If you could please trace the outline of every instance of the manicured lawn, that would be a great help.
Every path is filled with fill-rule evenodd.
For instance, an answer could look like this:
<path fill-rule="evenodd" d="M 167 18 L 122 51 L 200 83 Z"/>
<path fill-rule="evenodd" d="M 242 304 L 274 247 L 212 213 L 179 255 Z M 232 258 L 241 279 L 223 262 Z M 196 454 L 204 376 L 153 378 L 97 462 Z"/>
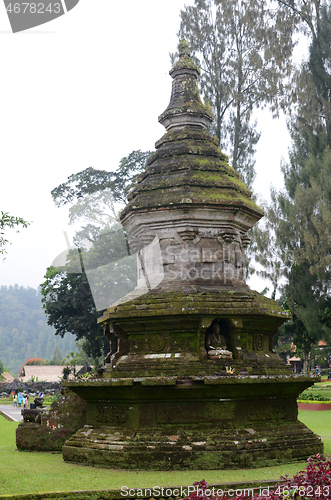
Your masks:
<path fill-rule="evenodd" d="M 321 396 L 331 397 L 331 383 L 330 381 L 326 381 L 322 383 L 316 383 L 311 387 L 303 391 L 307 394 L 312 393 L 316 394 L 317 393 L 323 395 Z"/>
<path fill-rule="evenodd" d="M 15 431 L 18 423 L 10 422 L 0 416 L 0 497 L 4 495 L 56 491 L 119 489 L 123 486 L 134 488 L 143 487 L 189 485 L 198 480 L 204 479 L 210 484 L 216 484 L 240 481 L 245 481 L 277 479 L 286 473 L 291 475 L 307 466 L 304 462 L 287 465 L 249 470 L 217 471 L 191 471 L 169 472 L 129 471 L 104 469 L 68 464 L 64 462 L 60 453 L 20 452 L 16 450 L 15 439 Z M 299 411 L 299 419 L 323 437 L 327 454 L 331 455 L 331 411 L 316 412 L 310 411 Z"/>
<path fill-rule="evenodd" d="M 321 437 L 324 444 L 324 454 L 330 458 L 331 458 L 331 410 L 323 411 L 315 411 L 299 410 L 299 420 L 305 424 L 317 434 Z"/>

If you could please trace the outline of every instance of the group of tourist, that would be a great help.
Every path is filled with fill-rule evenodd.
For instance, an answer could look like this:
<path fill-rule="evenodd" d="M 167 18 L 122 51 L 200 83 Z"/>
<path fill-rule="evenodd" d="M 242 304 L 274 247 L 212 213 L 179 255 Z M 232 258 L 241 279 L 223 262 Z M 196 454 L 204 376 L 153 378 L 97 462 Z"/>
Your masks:
<path fill-rule="evenodd" d="M 28 408 L 29 406 L 29 396 L 27 391 L 23 392 L 25 393 L 19 392 L 18 393 L 12 392 L 13 398 L 13 406 L 15 407 L 19 407 Z M 38 397 L 41 398 L 44 396 L 43 392 L 40 392 Z"/>
<path fill-rule="evenodd" d="M 26 392 L 23 393 L 23 395 L 20 391 L 18 394 L 14 394 L 13 399 L 13 406 L 15 407 L 19 407 L 24 406 L 22 407 L 28 408 L 29 402 L 28 393 Z"/>

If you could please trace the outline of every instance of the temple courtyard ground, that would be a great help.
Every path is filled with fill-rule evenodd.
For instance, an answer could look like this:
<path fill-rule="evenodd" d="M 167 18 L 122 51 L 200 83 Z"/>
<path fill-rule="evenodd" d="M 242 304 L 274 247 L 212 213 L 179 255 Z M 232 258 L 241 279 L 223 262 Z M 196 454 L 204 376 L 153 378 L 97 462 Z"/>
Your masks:
<path fill-rule="evenodd" d="M 60 491 L 97 490 L 108 490 L 119 489 L 125 486 L 131 488 L 146 488 L 156 486 L 187 486 L 204 479 L 210 484 L 222 484 L 231 482 L 277 480 L 286 473 L 291 476 L 305 467 L 307 462 L 300 462 L 281 466 L 247 470 L 171 471 L 166 472 L 113 470 L 81 466 L 63 462 L 62 453 L 21 452 L 16 449 L 15 440 L 15 432 L 19 422 L 9 421 L 0 415 L 0 462 L 1 466 L 0 483 L 0 496 L 15 495 L 28 493 Z M 325 455 L 331 458 L 331 411 L 316 412 L 312 411 L 299 411 L 299 419 L 321 437 L 325 448 Z"/>

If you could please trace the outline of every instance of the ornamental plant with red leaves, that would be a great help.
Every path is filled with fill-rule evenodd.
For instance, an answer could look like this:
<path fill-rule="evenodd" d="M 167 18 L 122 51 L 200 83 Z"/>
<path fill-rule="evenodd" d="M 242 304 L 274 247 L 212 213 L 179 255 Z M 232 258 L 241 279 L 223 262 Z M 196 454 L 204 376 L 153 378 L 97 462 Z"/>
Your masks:
<path fill-rule="evenodd" d="M 42 365 L 43 363 L 43 362 L 42 358 L 31 358 L 26 361 L 25 365 L 36 366 Z"/>
<path fill-rule="evenodd" d="M 304 498 L 318 500 L 327 499 L 331 499 L 331 461 L 324 458 L 319 455 L 317 455 L 308 458 L 308 466 L 303 470 L 294 475 L 293 479 L 281 478 L 286 480 L 284 482 L 281 486 L 290 492 L 290 498 Z"/>
<path fill-rule="evenodd" d="M 244 499 L 258 500 L 331 500 L 331 461 L 324 458 L 318 455 L 308 458 L 308 466 L 302 471 L 295 474 L 293 478 L 281 477 L 282 482 L 271 489 L 268 487 L 261 487 L 260 492 L 254 495 L 248 494 L 253 490 L 248 488 L 244 490 L 234 490 L 224 491 L 217 487 L 209 487 L 205 480 L 194 483 L 195 491 L 183 500 L 246 500 Z M 241 494 L 237 494 L 241 491 Z"/>

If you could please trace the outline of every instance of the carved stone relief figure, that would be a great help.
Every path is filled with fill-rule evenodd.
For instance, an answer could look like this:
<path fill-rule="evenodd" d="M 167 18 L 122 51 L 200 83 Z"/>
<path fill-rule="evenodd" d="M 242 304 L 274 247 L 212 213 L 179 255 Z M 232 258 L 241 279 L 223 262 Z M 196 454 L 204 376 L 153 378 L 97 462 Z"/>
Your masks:
<path fill-rule="evenodd" d="M 110 343 L 110 352 L 109 352 L 104 360 L 105 365 L 106 364 L 111 364 L 114 356 L 118 351 L 119 349 L 119 340 L 117 336 L 114 331 L 113 327 L 111 323 L 104 325 L 104 333 L 106 337 L 107 337 Z"/>
<path fill-rule="evenodd" d="M 207 329 L 206 334 L 205 345 L 208 355 L 211 356 L 221 358 L 233 358 L 233 354 L 230 348 L 229 328 L 224 320 L 214 320 L 211 326 Z"/>

